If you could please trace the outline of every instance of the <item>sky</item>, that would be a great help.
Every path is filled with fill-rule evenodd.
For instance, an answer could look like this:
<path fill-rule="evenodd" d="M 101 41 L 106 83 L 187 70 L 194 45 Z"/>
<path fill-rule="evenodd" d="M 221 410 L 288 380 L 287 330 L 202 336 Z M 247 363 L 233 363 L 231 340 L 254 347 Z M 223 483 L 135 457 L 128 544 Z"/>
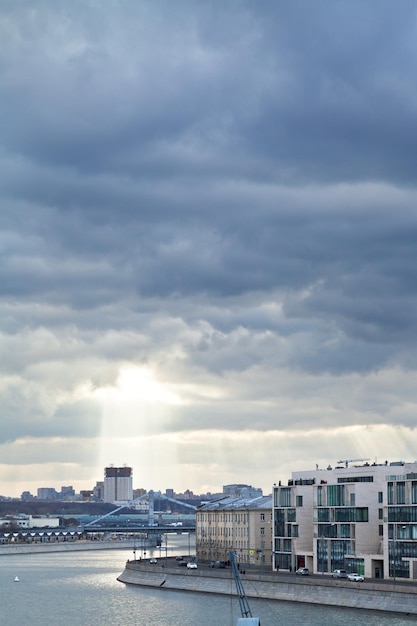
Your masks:
<path fill-rule="evenodd" d="M 247 483 L 271 493 L 272 484 L 296 471 L 333 466 L 343 459 L 369 459 L 373 462 L 417 460 L 417 355 L 417 6 L 414 0 L 320 0 L 226 0 L 147 0 L 0 0 L 0 495 L 19 496 L 23 490 L 71 485 L 77 490 L 92 488 L 110 464 L 132 466 L 134 488 L 218 493 L 226 483 Z"/>

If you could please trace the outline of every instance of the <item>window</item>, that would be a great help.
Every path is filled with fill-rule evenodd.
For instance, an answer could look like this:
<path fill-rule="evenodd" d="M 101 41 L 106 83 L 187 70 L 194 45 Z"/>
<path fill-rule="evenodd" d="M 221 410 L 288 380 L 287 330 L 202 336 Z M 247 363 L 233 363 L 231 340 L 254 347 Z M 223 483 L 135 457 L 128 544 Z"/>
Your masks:
<path fill-rule="evenodd" d="M 317 489 L 317 506 L 323 506 L 323 488 L 322 486 L 318 486 Z"/>
<path fill-rule="evenodd" d="M 383 503 L 383 492 L 381 491 L 379 492 L 378 493 L 378 503 Z"/>
<path fill-rule="evenodd" d="M 383 534 L 383 525 L 379 525 L 379 536 L 381 536 L 382 538 Z"/>
<path fill-rule="evenodd" d="M 327 488 L 327 506 L 345 506 L 344 495 L 345 492 L 344 485 L 329 485 Z"/>
<path fill-rule="evenodd" d="M 396 487 L 397 495 L 397 504 L 405 504 L 405 482 L 402 481 L 397 483 Z"/>
<path fill-rule="evenodd" d="M 378 519 L 382 520 L 383 518 L 383 509 L 381 508 L 379 509 L 378 510 Z"/>
<path fill-rule="evenodd" d="M 393 491 L 393 484 L 392 482 L 388 482 L 387 488 L 388 504 L 389 505 L 390 505 L 394 504 Z"/>
<path fill-rule="evenodd" d="M 318 517 L 317 515 L 318 522 L 330 522 L 330 510 L 327 508 L 321 508 L 323 509 L 318 509 Z"/>
<path fill-rule="evenodd" d="M 346 507 L 342 508 L 335 509 L 335 522 L 369 522 L 368 507 Z"/>
<path fill-rule="evenodd" d="M 284 507 L 288 507 L 291 506 L 291 488 L 281 488 L 280 493 L 280 506 Z"/>
<path fill-rule="evenodd" d="M 260 520 L 263 521 L 265 520 L 265 515 L 266 514 L 262 513 L 260 515 Z"/>
<path fill-rule="evenodd" d="M 350 524 L 341 524 L 340 527 L 340 534 L 341 538 L 350 538 L 351 536 L 351 528 Z"/>
<path fill-rule="evenodd" d="M 303 505 L 303 496 L 301 495 L 297 495 L 296 498 L 296 506 L 298 507 L 302 507 Z"/>
<path fill-rule="evenodd" d="M 260 530 L 260 535 L 265 535 L 265 527 L 261 527 Z"/>

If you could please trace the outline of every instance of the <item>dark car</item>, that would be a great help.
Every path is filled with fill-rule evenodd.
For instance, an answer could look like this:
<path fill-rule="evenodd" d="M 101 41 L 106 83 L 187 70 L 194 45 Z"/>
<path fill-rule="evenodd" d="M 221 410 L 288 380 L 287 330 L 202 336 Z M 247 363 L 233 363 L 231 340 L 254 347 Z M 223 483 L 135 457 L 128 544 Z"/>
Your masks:
<path fill-rule="evenodd" d="M 178 566 L 181 566 L 186 567 L 187 565 L 187 561 L 185 560 L 179 560 L 177 563 Z"/>
<path fill-rule="evenodd" d="M 296 570 L 296 574 L 299 575 L 306 576 L 304 575 L 309 575 L 309 569 L 305 567 L 301 567 Z"/>

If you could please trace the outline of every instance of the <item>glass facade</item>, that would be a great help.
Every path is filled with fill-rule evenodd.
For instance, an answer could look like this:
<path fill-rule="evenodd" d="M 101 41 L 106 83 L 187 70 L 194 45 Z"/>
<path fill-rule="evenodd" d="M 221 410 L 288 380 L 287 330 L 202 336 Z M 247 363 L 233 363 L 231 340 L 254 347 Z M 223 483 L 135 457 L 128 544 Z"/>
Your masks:
<path fill-rule="evenodd" d="M 344 506 L 345 502 L 344 496 L 345 494 L 345 490 L 344 485 L 329 485 L 327 488 L 327 506 Z"/>
<path fill-rule="evenodd" d="M 288 482 L 289 487 L 274 487 L 274 528 L 275 532 L 274 559 L 279 569 L 288 569 L 298 563 L 304 563 L 318 573 L 329 573 L 334 569 L 345 569 L 349 572 L 357 572 L 367 577 L 404 578 L 416 577 L 417 571 L 417 472 L 406 475 L 400 463 L 388 469 L 386 462 L 383 467 L 377 466 L 375 470 L 367 469 L 373 476 L 362 476 L 358 473 L 352 476 L 344 474 L 344 468 L 327 468 L 329 472 L 324 472 L 311 482 L 311 493 L 298 489 L 301 479 Z M 306 507 L 311 508 L 311 517 L 309 518 Z M 303 511 L 297 508 L 304 505 Z"/>
<path fill-rule="evenodd" d="M 411 522 L 417 522 L 417 507 L 409 506 L 393 506 L 388 508 L 388 522 L 402 522 L 406 523 Z"/>
<path fill-rule="evenodd" d="M 369 516 L 368 507 L 346 507 L 344 508 L 338 508 L 334 510 L 335 522 L 369 522 Z"/>

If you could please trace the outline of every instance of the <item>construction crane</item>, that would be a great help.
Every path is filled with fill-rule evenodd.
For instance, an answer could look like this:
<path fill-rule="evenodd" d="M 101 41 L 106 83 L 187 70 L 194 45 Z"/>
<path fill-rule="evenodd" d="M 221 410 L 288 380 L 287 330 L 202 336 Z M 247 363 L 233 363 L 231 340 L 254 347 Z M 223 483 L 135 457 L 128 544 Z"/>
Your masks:
<path fill-rule="evenodd" d="M 231 551 L 229 554 L 229 558 L 231 563 L 232 571 L 234 578 L 242 617 L 237 620 L 237 626 L 260 626 L 260 621 L 258 617 L 253 617 L 246 594 L 245 593 L 236 560 L 236 553 Z"/>
<path fill-rule="evenodd" d="M 346 469 L 347 468 L 349 463 L 354 462 L 366 462 L 370 460 L 369 458 L 366 459 L 364 458 L 360 459 L 350 459 L 340 460 L 339 459 L 338 464 L 345 464 Z"/>

